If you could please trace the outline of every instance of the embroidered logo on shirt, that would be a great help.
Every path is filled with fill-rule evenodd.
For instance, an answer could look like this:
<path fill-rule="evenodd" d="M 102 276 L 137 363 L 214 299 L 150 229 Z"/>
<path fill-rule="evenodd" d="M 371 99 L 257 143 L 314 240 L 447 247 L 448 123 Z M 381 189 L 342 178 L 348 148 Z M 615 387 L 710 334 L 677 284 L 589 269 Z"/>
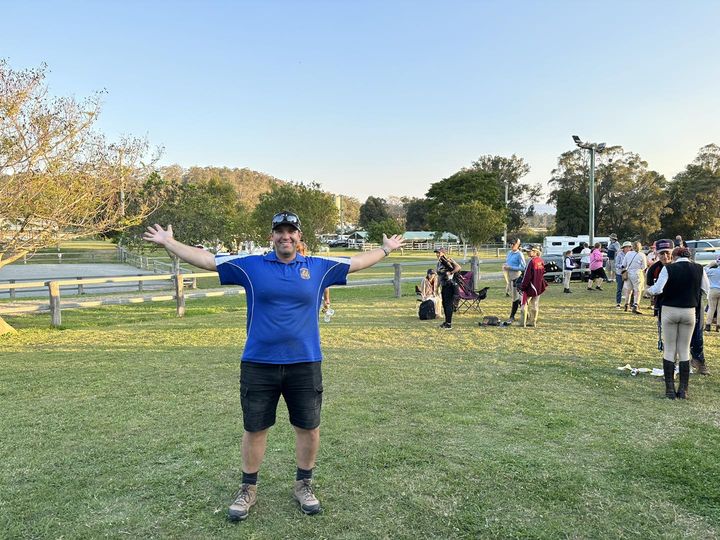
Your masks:
<path fill-rule="evenodd" d="M 306 280 L 310 279 L 310 274 L 309 269 L 305 268 L 303 268 L 300 270 L 300 274 L 301 278 Z"/>

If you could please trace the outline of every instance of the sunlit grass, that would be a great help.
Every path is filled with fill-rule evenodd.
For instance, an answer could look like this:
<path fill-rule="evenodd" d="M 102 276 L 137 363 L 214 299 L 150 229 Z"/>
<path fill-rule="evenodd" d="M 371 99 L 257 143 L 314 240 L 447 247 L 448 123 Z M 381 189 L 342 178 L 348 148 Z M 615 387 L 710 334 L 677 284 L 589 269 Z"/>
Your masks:
<path fill-rule="evenodd" d="M 294 469 L 293 438 L 282 403 L 260 476 L 260 500 L 247 523 L 229 524 L 223 515 L 240 477 L 239 449 L 242 426 L 238 395 L 239 355 L 245 339 L 244 297 L 188 301 L 186 318 L 177 319 L 171 302 L 63 312 L 63 329 L 50 329 L 47 315 L 9 318 L 20 333 L 0 339 L 0 441 L 0 537 L 69 538 L 127 537 L 134 538 L 483 538 L 715 538 L 720 530 L 720 465 L 715 456 L 720 440 L 720 388 L 715 377 L 692 376 L 689 402 L 664 400 L 661 380 L 616 370 L 621 365 L 659 367 L 654 320 L 614 311 L 611 291 L 586 293 L 578 283 L 572 296 L 553 285 L 542 298 L 539 328 L 479 328 L 477 314 L 456 315 L 452 331 L 439 330 L 437 321 L 418 321 L 412 284 L 404 284 L 404 297 L 394 300 L 391 286 L 333 290 L 334 319 L 320 325 L 325 354 L 325 392 L 322 445 L 315 477 L 324 512 L 312 518 L 301 515 L 289 492 Z M 483 307 L 487 315 L 507 316 L 510 307 L 499 282 L 495 282 Z M 716 373 L 720 337 L 708 335 L 705 349 L 712 370 Z"/>

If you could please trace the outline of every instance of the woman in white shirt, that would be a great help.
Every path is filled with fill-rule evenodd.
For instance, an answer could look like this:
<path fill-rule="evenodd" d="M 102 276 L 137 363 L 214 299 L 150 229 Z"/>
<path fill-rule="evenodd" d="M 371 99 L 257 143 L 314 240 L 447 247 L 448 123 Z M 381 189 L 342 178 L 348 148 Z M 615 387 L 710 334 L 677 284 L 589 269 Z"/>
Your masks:
<path fill-rule="evenodd" d="M 710 287 L 707 275 L 703 271 L 702 266 L 689 260 L 690 252 L 688 248 L 678 247 L 673 250 L 673 263 L 663 267 L 656 282 L 647 289 L 647 293 L 653 295 L 663 294 L 661 318 L 663 341 L 663 365 L 666 387 L 666 396 L 670 399 L 687 399 L 687 394 L 690 369 L 690 345 L 696 321 L 695 311 L 701 304 L 701 296 L 708 293 Z M 674 385 L 675 358 L 679 361 L 680 383 L 676 393 Z"/>
<path fill-rule="evenodd" d="M 622 263 L 622 270 L 627 271 L 628 279 L 625 280 L 623 286 L 623 294 L 625 311 L 628 311 L 628 305 L 630 301 L 630 293 L 632 292 L 634 296 L 632 303 L 632 313 L 641 315 L 642 313 L 638 310 L 638 306 L 644 286 L 644 272 L 648 266 L 646 257 L 642 250 L 642 245 L 639 241 L 634 243 L 633 247 L 634 251 L 628 252 L 625 256 Z"/>

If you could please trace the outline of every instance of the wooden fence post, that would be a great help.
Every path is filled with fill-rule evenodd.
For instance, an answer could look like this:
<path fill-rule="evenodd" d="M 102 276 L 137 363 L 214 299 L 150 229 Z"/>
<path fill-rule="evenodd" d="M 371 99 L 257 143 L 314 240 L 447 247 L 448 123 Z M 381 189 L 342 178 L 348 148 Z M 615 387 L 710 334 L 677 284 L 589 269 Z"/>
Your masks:
<path fill-rule="evenodd" d="M 473 285 L 473 290 L 477 290 L 479 279 L 479 261 L 477 256 L 473 256 L 471 259 L 471 270 L 473 273 L 473 280 L 472 287 Z"/>
<path fill-rule="evenodd" d="M 82 281 L 82 279 L 84 278 L 80 277 L 75 278 L 78 280 L 78 287 L 77 289 L 78 295 L 83 295 L 84 293 L 84 287 Z"/>
<path fill-rule="evenodd" d="M 395 297 L 400 299 L 401 295 L 401 270 L 402 272 L 401 264 L 397 263 L 393 263 L 394 271 L 394 281 L 393 279 L 394 287 Z"/>
<path fill-rule="evenodd" d="M 184 287 L 183 278 L 182 274 L 174 274 L 175 289 L 176 293 L 177 309 L 177 317 L 183 317 L 185 312 L 185 306 Z"/>
<path fill-rule="evenodd" d="M 49 281 L 47 284 L 49 290 L 50 300 L 49 304 L 51 315 L 51 325 L 58 328 L 61 324 L 61 315 L 60 292 L 60 288 L 57 281 Z"/>
<path fill-rule="evenodd" d="M 16 295 L 16 291 L 14 288 L 10 288 L 12 289 L 9 289 L 10 297 L 10 299 L 15 299 Z M 13 279 L 12 279 L 8 281 L 10 284 L 14 284 L 16 281 Z"/>
<path fill-rule="evenodd" d="M 143 287 L 143 282 L 142 280 L 138 280 L 138 290 L 139 292 L 143 292 L 144 288 Z M 143 276 L 141 275 L 143 274 L 138 274 L 139 277 Z"/>

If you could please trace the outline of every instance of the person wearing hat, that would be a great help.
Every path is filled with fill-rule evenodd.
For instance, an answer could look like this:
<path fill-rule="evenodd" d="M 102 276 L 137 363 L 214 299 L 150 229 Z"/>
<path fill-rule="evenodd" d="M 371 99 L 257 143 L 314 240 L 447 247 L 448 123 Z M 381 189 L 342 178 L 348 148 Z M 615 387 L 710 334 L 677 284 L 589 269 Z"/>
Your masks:
<path fill-rule="evenodd" d="M 653 295 L 663 294 L 661 321 L 663 340 L 663 366 L 666 388 L 665 396 L 671 399 L 687 399 L 688 390 L 690 367 L 690 344 L 696 321 L 696 310 L 701 302 L 701 295 L 709 291 L 709 283 L 701 265 L 690 261 L 690 249 L 683 247 L 676 247 L 673 251 L 673 263 L 663 267 L 655 283 L 647 289 L 647 293 Z M 680 381 L 677 392 L 674 385 L 675 358 L 679 361 L 679 371 Z"/>
<path fill-rule="evenodd" d="M 627 253 L 623 260 L 622 270 L 627 271 L 627 279 L 625 279 L 623 289 L 623 295 L 625 299 L 625 312 L 630 302 L 630 294 L 634 296 L 632 303 L 632 313 L 642 315 L 638 308 L 638 306 L 644 286 L 644 277 L 643 273 L 647 267 L 646 255 L 642 251 L 642 243 L 638 241 L 632 245 L 634 251 Z"/>
<path fill-rule="evenodd" d="M 512 288 L 511 292 L 512 298 L 512 304 L 510 318 L 505 322 L 510 323 L 515 322 L 515 316 L 521 304 L 521 295 L 518 287 L 520 278 L 526 267 L 526 262 L 523 254 L 520 248 L 521 244 L 521 239 L 515 238 L 511 245 L 511 249 L 506 256 L 506 261 L 502 268 L 508 275 Z"/>
<path fill-rule="evenodd" d="M 520 286 L 522 292 L 521 311 L 521 326 L 526 327 L 533 327 L 537 325 L 539 312 L 539 297 L 545 291 L 547 284 L 544 278 L 544 267 L 545 263 L 541 257 L 541 249 L 539 245 L 530 245 L 528 252 L 530 258 Z"/>
<path fill-rule="evenodd" d="M 298 244 L 302 241 L 301 221 L 296 213 L 284 211 L 273 215 L 271 222 L 271 240 L 274 250 L 265 255 L 246 254 L 219 256 L 186 245 L 174 239 L 172 227 L 164 228 L 158 224 L 148 227 L 143 239 L 162 246 L 171 254 L 197 267 L 218 272 L 221 283 L 241 285 L 245 288 L 247 307 L 247 336 L 241 363 L 240 389 L 244 428 L 242 443 L 242 485 L 228 511 L 228 518 L 234 521 L 246 519 L 251 508 L 256 503 L 258 474 L 265 452 L 268 430 L 275 422 L 278 400 L 283 395 L 295 433 L 297 467 L 293 495 L 304 514 L 315 514 L 321 510 L 311 482 L 320 440 L 319 430 L 322 395 L 321 349 L 318 314 L 323 290 L 332 285 L 345 285 L 347 274 L 373 266 L 401 246 L 403 241 L 401 235 L 385 236 L 381 247 L 347 258 L 303 256 L 298 253 Z"/>
<path fill-rule="evenodd" d="M 458 293 L 457 285 L 454 279 L 456 273 L 461 270 L 461 266 L 453 259 L 446 255 L 445 248 L 439 248 L 434 250 L 438 260 L 436 270 L 439 277 L 442 304 L 444 315 L 444 322 L 439 326 L 444 329 L 452 329 L 452 319 L 455 302 L 455 297 Z"/>
<path fill-rule="evenodd" d="M 616 308 L 621 310 L 621 303 L 624 286 L 623 271 L 623 262 L 626 255 L 632 248 L 632 243 L 626 240 L 622 245 L 620 251 L 616 254 L 615 263 L 616 294 Z"/>
<path fill-rule="evenodd" d="M 612 233 L 609 237 L 610 241 L 607 246 L 608 266 L 607 274 L 612 276 L 615 271 L 615 260 L 617 255 L 621 250 L 621 245 L 618 241 L 618 238 L 616 234 Z"/>
<path fill-rule="evenodd" d="M 666 239 L 662 239 L 654 242 L 654 248 L 656 256 L 656 260 L 648 269 L 646 273 L 646 286 L 649 287 L 653 286 L 657 280 L 662 269 L 666 265 L 672 263 L 672 253 L 674 246 L 672 240 Z M 663 351 L 661 316 L 662 304 L 662 295 L 660 294 L 652 297 L 653 316 L 657 317 L 658 335 L 658 350 Z"/>

